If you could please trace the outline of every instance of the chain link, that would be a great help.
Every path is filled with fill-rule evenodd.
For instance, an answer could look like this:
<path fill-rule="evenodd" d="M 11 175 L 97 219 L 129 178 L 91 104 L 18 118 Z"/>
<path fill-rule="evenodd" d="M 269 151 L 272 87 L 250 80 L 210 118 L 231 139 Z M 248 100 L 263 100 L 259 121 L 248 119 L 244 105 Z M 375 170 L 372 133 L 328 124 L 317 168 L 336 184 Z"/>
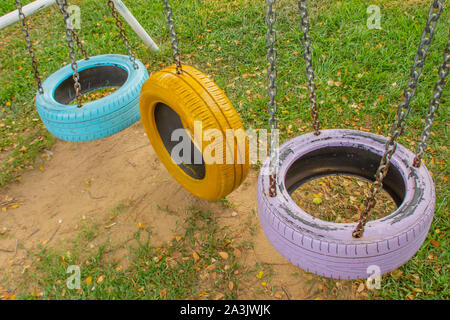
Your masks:
<path fill-rule="evenodd" d="M 179 52 L 177 36 L 175 30 L 175 23 L 173 17 L 173 13 L 172 8 L 169 3 L 169 0 L 163 0 L 165 5 L 164 7 L 164 11 L 167 17 L 167 24 L 170 32 L 170 36 L 171 44 L 173 52 L 173 57 L 175 62 L 176 68 L 176 72 L 181 75 L 182 70 L 181 57 Z"/>
<path fill-rule="evenodd" d="M 271 197 L 275 197 L 277 193 L 276 186 L 276 172 L 275 167 L 277 142 L 278 140 L 276 136 L 277 132 L 278 122 L 276 118 L 276 114 L 278 106 L 276 101 L 277 89 L 276 81 L 277 77 L 277 70 L 276 66 L 277 58 L 277 51 L 275 48 L 275 43 L 277 39 L 277 34 L 274 28 L 277 17 L 273 6 L 276 4 L 276 0 L 266 0 L 267 5 L 268 7 L 266 13 L 266 23 L 268 26 L 268 30 L 266 34 L 266 39 L 269 46 L 267 53 L 268 67 L 267 74 L 269 83 L 268 86 L 268 93 L 269 97 L 268 110 L 270 117 L 268 121 L 270 154 L 270 181 L 269 194 Z"/>
<path fill-rule="evenodd" d="M 87 52 L 84 47 L 81 40 L 79 38 L 78 34 L 72 29 L 72 31 L 73 37 L 76 42 L 78 47 L 83 55 L 85 59 L 85 60 L 89 60 L 89 56 L 88 56 Z"/>
<path fill-rule="evenodd" d="M 119 17 L 113 1 L 109 0 L 108 1 L 108 5 L 115 20 L 116 26 L 117 26 L 119 30 L 124 44 L 125 44 L 127 52 L 135 70 L 139 69 L 139 67 L 136 61 L 136 58 L 133 53 L 124 29 L 121 21 Z"/>
<path fill-rule="evenodd" d="M 313 69 L 312 60 L 311 39 L 309 35 L 309 30 L 310 28 L 308 18 L 308 11 L 306 3 L 306 0 L 298 0 L 298 6 L 300 11 L 301 19 L 301 27 L 303 34 L 302 42 L 305 48 L 304 56 L 306 64 L 306 74 L 308 81 L 308 89 L 310 93 L 311 116 L 313 121 L 313 127 L 315 131 L 315 135 L 320 135 L 320 128 L 318 108 L 316 100 L 316 95 L 315 90 L 316 86 L 314 80 L 315 77 Z"/>
<path fill-rule="evenodd" d="M 413 163 L 414 167 L 420 167 L 422 157 L 424 153 L 427 148 L 428 142 L 430 138 L 431 131 L 439 106 L 439 101 L 441 97 L 445 83 L 445 79 L 449 73 L 450 55 L 450 37 L 444 50 L 444 62 L 440 67 L 438 73 L 439 78 L 434 88 L 433 97 L 429 105 L 428 112 L 425 122 L 425 127 L 421 135 L 421 141 L 417 148 L 416 156 Z"/>
<path fill-rule="evenodd" d="M 420 44 L 411 72 L 409 81 L 404 90 L 402 103 L 398 106 L 397 113 L 397 118 L 391 129 L 390 137 L 385 146 L 385 152 L 382 158 L 378 169 L 375 176 L 375 181 L 371 187 L 370 193 L 364 204 L 365 208 L 360 217 L 360 221 L 353 232 L 353 237 L 358 238 L 362 237 L 365 225 L 368 221 L 370 211 L 376 206 L 376 196 L 383 186 L 383 181 L 387 174 L 390 164 L 391 159 L 396 150 L 398 137 L 403 133 L 405 125 L 405 121 L 411 109 L 411 102 L 417 90 L 417 83 L 423 69 L 426 59 L 429 47 L 433 38 L 436 25 L 443 8 L 442 0 L 434 0 L 430 8 L 428 16 L 428 21 L 421 37 Z"/>
<path fill-rule="evenodd" d="M 36 57 L 32 45 L 29 34 L 28 28 L 28 24 L 26 20 L 26 18 L 22 10 L 23 6 L 20 0 L 15 0 L 15 3 L 18 10 L 19 16 L 25 36 L 26 43 L 32 63 L 32 68 L 33 66 L 35 78 L 37 83 L 38 91 L 41 94 L 45 93 L 44 92 L 42 85 L 41 77 L 39 72 L 38 69 Z"/>
<path fill-rule="evenodd" d="M 65 27 L 66 31 L 66 35 L 69 49 L 70 50 L 69 55 L 71 59 L 71 65 L 73 72 L 74 87 L 76 100 L 77 100 L 78 108 L 82 108 L 82 101 L 81 86 L 79 80 L 80 79 L 78 71 L 78 65 L 76 60 L 76 56 L 74 47 L 73 36 L 73 30 L 70 28 L 69 15 L 66 8 L 68 3 L 64 0 L 56 0 L 60 10 L 64 18 Z"/>

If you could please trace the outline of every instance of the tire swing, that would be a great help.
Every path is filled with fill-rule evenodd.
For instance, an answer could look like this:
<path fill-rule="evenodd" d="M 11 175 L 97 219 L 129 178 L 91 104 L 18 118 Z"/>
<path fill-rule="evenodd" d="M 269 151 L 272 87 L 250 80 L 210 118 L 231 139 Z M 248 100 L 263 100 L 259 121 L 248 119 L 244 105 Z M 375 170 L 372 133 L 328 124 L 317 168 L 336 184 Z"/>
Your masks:
<path fill-rule="evenodd" d="M 357 279 L 368 278 L 377 269 L 383 274 L 396 269 L 408 261 L 419 249 L 426 237 L 432 221 L 435 207 L 435 190 L 432 177 L 421 159 L 428 142 L 432 126 L 449 69 L 450 57 L 450 38 L 444 52 L 444 61 L 439 70 L 439 80 L 436 84 L 426 120 L 426 124 L 416 155 L 395 141 L 404 131 L 404 123 L 410 111 L 410 103 L 414 96 L 437 21 L 443 9 L 442 1 L 434 0 L 430 9 L 427 23 L 411 73 L 411 78 L 404 92 L 403 102 L 398 107 L 396 120 L 392 127 L 389 138 L 362 131 L 348 130 L 320 130 L 315 95 L 314 73 L 312 68 L 308 18 L 305 0 L 299 0 L 307 73 L 315 132 L 300 136 L 289 141 L 277 149 L 271 144 L 271 155 L 264 164 L 258 179 L 257 201 L 261 223 L 266 235 L 274 247 L 287 259 L 304 270 L 326 277 L 344 279 Z M 300 185 L 319 177 L 341 174 L 361 177 L 373 182 L 372 187 L 359 223 L 335 223 L 323 221 L 308 214 L 292 200 L 291 195 Z M 268 70 L 271 120 L 271 140 L 276 139 L 276 123 L 275 114 L 277 107 L 275 100 L 276 90 L 276 52 L 274 45 L 276 38 L 274 27 L 276 17 L 273 7 L 275 0 L 267 0 L 268 8 L 266 21 L 269 26 L 267 37 L 269 45 L 268 58 L 270 65 Z M 375 205 L 375 196 L 383 187 L 392 196 L 398 207 L 393 213 L 380 219 L 369 221 L 369 212 Z"/>
<path fill-rule="evenodd" d="M 140 118 L 138 103 L 139 92 L 143 83 L 148 77 L 148 73 L 145 67 L 133 54 L 112 1 L 107 1 L 127 49 L 129 56 L 114 54 L 110 54 L 88 57 L 78 36 L 70 25 L 69 16 L 67 10 L 67 1 L 63 0 L 56 1 L 64 18 L 67 40 L 70 51 L 71 64 L 64 67 L 50 76 L 42 84 L 31 42 L 29 38 L 28 27 L 20 0 L 16 0 L 16 4 L 25 34 L 25 38 L 32 62 L 38 87 L 38 92 L 36 96 L 36 104 L 37 110 L 47 130 L 57 138 L 68 141 L 89 141 L 104 138 L 114 134 L 128 127 Z M 116 91 L 103 98 L 82 104 L 82 96 L 90 92 L 101 89 L 119 87 Z M 77 61 L 74 48 L 74 39 L 84 56 L 83 60 Z M 71 104 L 74 100 L 77 104 Z"/>
<path fill-rule="evenodd" d="M 145 83 L 142 88 L 140 98 L 140 108 L 142 121 L 148 137 L 159 158 L 169 172 L 177 181 L 183 187 L 198 198 L 213 201 L 221 199 L 237 188 L 244 181 L 249 169 L 247 139 L 244 134 L 244 143 L 238 143 L 237 139 L 227 139 L 227 132 L 235 133 L 244 129 L 241 119 L 224 92 L 207 76 L 200 71 L 190 66 L 182 65 L 172 15 L 172 9 L 167 0 L 164 0 L 175 64 L 153 74 Z M 215 139 L 209 143 L 201 143 L 207 132 L 215 132 Z M 209 161 L 205 154 L 213 147 L 215 151 L 215 158 Z M 179 139 L 183 142 L 187 141 L 186 150 L 178 151 Z"/>

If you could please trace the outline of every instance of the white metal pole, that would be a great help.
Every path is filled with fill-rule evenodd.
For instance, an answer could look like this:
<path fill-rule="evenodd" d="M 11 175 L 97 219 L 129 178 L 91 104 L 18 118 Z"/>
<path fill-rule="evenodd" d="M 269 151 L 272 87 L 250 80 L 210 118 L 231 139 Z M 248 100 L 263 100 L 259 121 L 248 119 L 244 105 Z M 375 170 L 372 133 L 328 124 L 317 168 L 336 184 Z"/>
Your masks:
<path fill-rule="evenodd" d="M 151 50 L 155 52 L 159 50 L 158 46 L 156 44 L 141 25 L 121 0 L 112 0 L 114 3 L 117 10 L 136 33 L 142 40 L 147 47 Z"/>
<path fill-rule="evenodd" d="M 26 17 L 38 12 L 52 5 L 57 1 L 55 0 L 37 0 L 23 7 L 23 12 Z M 0 30 L 19 21 L 19 17 L 18 10 L 15 10 L 1 17 L 0 18 Z"/>

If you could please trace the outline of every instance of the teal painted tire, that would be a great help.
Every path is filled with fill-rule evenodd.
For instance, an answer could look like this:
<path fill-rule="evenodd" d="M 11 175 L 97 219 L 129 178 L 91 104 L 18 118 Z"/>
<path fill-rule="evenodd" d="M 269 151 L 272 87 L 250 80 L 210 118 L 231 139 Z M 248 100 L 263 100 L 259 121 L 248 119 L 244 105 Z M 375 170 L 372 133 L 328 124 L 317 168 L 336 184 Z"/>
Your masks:
<path fill-rule="evenodd" d="M 139 102 L 139 96 L 142 85 L 150 77 L 145 67 L 140 61 L 136 61 L 139 69 L 134 69 L 133 65 L 128 56 L 111 54 L 92 57 L 88 60 L 78 60 L 78 69 L 82 93 L 85 94 L 102 88 L 119 87 L 116 91 L 105 97 L 84 104 L 82 108 L 70 104 L 75 98 L 73 86 L 72 71 L 71 65 L 67 65 L 47 78 L 43 85 L 44 93 L 36 95 L 36 104 L 37 110 L 45 126 L 50 133 L 61 140 L 77 142 L 96 140 L 110 136 L 128 127 L 140 119 Z"/>

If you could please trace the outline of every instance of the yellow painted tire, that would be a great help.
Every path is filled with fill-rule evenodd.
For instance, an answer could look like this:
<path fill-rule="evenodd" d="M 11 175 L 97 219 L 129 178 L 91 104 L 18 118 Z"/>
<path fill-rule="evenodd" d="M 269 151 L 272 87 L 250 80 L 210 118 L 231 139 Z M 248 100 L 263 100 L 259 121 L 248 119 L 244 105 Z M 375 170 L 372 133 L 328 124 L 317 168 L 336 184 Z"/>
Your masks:
<path fill-rule="evenodd" d="M 237 188 L 244 181 L 249 169 L 248 141 L 245 137 L 245 148 L 238 144 L 236 140 L 226 141 L 226 130 L 244 130 L 240 117 L 223 91 L 206 75 L 192 67 L 184 65 L 182 74 L 177 74 L 174 65 L 155 73 L 144 83 L 140 96 L 140 108 L 141 118 L 148 137 L 156 153 L 171 175 L 188 191 L 197 197 L 207 200 L 217 200 L 223 198 Z M 182 128 L 194 133 L 194 121 L 202 121 L 202 137 L 205 130 L 215 129 L 221 131 L 223 138 L 223 158 L 222 163 L 213 163 L 203 162 L 201 167 L 187 166 L 183 163 L 183 168 L 175 162 L 165 144 L 169 143 L 165 127 L 171 127 L 171 123 L 162 127 L 161 120 L 173 118 L 172 120 L 163 120 L 176 122 L 178 117 Z M 227 163 L 226 158 L 227 151 L 235 155 L 234 163 Z M 206 147 L 212 142 L 203 142 L 200 150 L 203 156 Z M 237 157 L 245 160 L 243 164 L 238 163 Z M 191 169 L 193 174 L 188 174 Z M 166 115 L 160 117 L 160 113 Z"/>

